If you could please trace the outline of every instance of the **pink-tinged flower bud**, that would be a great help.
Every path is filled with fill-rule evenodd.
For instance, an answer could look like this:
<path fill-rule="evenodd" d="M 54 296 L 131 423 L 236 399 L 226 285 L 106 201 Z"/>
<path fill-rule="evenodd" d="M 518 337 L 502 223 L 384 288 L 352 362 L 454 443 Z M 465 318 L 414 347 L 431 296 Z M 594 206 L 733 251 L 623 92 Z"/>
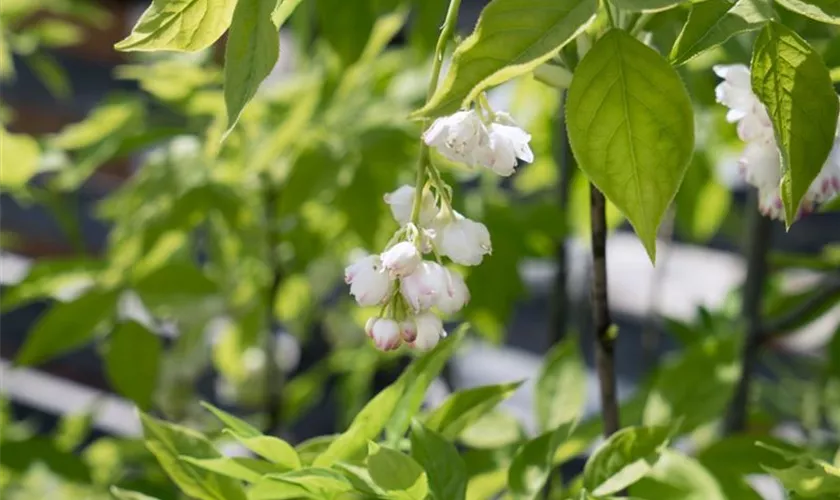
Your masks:
<path fill-rule="evenodd" d="M 400 225 L 404 225 L 411 221 L 415 195 L 415 188 L 408 185 L 404 185 L 394 191 L 383 196 L 384 200 L 389 206 L 393 217 Z M 419 217 L 419 225 L 424 226 L 430 224 L 434 219 L 438 212 L 433 194 L 429 190 L 424 190 L 421 205 Z"/>
<path fill-rule="evenodd" d="M 396 244 L 381 254 L 381 259 L 383 267 L 387 270 L 391 277 L 398 277 L 405 276 L 413 272 L 421 262 L 422 257 L 416 246 L 412 242 L 404 241 Z"/>
<path fill-rule="evenodd" d="M 423 351 L 428 351 L 435 347 L 441 339 L 446 336 L 446 332 L 444 331 L 441 319 L 431 312 L 425 312 L 417 315 L 413 318 L 416 325 L 416 337 L 414 341 L 408 344 L 413 348 Z"/>
<path fill-rule="evenodd" d="M 401 345 L 400 327 L 398 323 L 392 319 L 386 318 L 371 318 L 366 325 L 366 330 L 377 348 L 383 351 L 388 351 L 397 349 Z"/>
<path fill-rule="evenodd" d="M 439 253 L 448 257 L 457 264 L 472 266 L 480 264 L 484 255 L 491 253 L 492 249 L 489 232 L 484 224 L 466 218 L 458 212 L 454 212 L 454 217 L 450 218 L 448 214 L 439 216 L 437 222 L 435 234 L 435 245 Z"/>
<path fill-rule="evenodd" d="M 350 284 L 350 292 L 355 298 L 359 305 L 365 307 L 381 304 L 386 298 L 391 287 L 391 279 L 381 265 L 379 256 L 371 255 L 359 259 L 345 268 L 345 283 Z"/>
<path fill-rule="evenodd" d="M 413 343 L 417 336 L 417 328 L 416 324 L 413 319 L 409 319 L 401 322 L 400 325 L 400 333 L 403 340 L 408 343 Z"/>

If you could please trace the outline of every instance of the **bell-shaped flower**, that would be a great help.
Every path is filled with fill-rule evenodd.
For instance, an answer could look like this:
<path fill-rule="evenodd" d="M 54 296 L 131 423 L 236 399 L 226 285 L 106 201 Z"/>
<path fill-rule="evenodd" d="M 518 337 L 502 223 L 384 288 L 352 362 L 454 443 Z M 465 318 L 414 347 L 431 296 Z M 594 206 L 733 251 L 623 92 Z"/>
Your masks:
<path fill-rule="evenodd" d="M 423 140 L 427 145 L 436 149 L 447 159 L 473 166 L 476 162 L 475 155 L 482 149 L 487 147 L 490 141 L 488 131 L 477 112 L 471 109 L 457 112 L 452 115 L 438 118 L 433 123 L 423 134 Z"/>
<path fill-rule="evenodd" d="M 516 125 L 507 113 L 497 113 L 497 119 L 502 116 L 504 123 L 495 122 L 489 125 L 489 147 L 480 150 L 477 157 L 478 163 L 490 169 L 498 175 L 507 177 L 513 174 L 518 162 L 517 158 L 530 163 L 535 159 L 529 143 L 532 136 Z"/>
<path fill-rule="evenodd" d="M 422 260 L 422 256 L 414 243 L 406 241 L 402 241 L 392 246 L 381 254 L 381 258 L 382 266 L 387 270 L 391 277 L 399 277 L 411 274 L 415 270 Z"/>
<path fill-rule="evenodd" d="M 448 257 L 457 264 L 472 266 L 480 264 L 484 255 L 491 253 L 492 249 L 489 232 L 484 224 L 469 219 L 457 212 L 453 211 L 452 215 L 441 213 L 436 220 L 435 239 L 435 246 L 439 253 Z"/>
<path fill-rule="evenodd" d="M 446 314 L 452 314 L 462 309 L 466 303 L 470 301 L 470 294 L 463 278 L 458 272 L 445 268 L 443 270 L 445 287 L 437 297 L 436 306 L 440 311 Z"/>
<path fill-rule="evenodd" d="M 383 303 L 386 299 L 391 288 L 391 279 L 382 266 L 379 256 L 375 255 L 371 255 L 361 258 L 345 268 L 345 283 L 350 284 L 350 292 L 360 306 L 367 307 Z"/>
<path fill-rule="evenodd" d="M 374 317 L 368 320 L 365 327 L 366 334 L 373 340 L 376 347 L 381 350 L 386 351 L 397 349 L 401 343 L 400 326 L 394 319 Z"/>
<path fill-rule="evenodd" d="M 408 343 L 413 343 L 417 336 L 417 327 L 415 322 L 413 318 L 400 322 L 400 334 L 403 340 Z"/>
<path fill-rule="evenodd" d="M 436 346 L 441 339 L 446 336 L 441 319 L 436 315 L 430 312 L 424 312 L 414 316 L 413 320 L 416 326 L 416 336 L 413 342 L 409 342 L 409 346 L 424 351 L 430 350 Z"/>
<path fill-rule="evenodd" d="M 400 291 L 403 297 L 411 309 L 415 312 L 419 312 L 430 308 L 435 305 L 439 296 L 445 293 L 445 269 L 435 262 L 429 261 L 423 261 L 417 267 L 414 272 L 400 279 Z"/>
<path fill-rule="evenodd" d="M 411 221 L 411 217 L 415 198 L 415 188 L 408 185 L 404 185 L 390 193 L 384 195 L 384 200 L 389 206 L 393 217 L 400 225 L 404 225 Z M 428 190 L 424 190 L 421 205 L 419 217 L 419 225 L 424 226 L 431 224 L 438 212 L 433 194 Z"/>

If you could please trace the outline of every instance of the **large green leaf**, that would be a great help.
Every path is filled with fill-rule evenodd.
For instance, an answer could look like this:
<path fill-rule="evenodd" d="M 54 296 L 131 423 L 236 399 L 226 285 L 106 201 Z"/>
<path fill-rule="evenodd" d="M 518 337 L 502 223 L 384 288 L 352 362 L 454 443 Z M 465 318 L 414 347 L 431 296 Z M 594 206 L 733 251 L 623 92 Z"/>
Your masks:
<path fill-rule="evenodd" d="M 740 0 L 734 4 L 729 0 L 707 0 L 692 4 L 688 19 L 673 46 L 669 58 L 673 64 L 678 65 L 686 62 L 707 50 L 723 43 L 737 34 L 759 29 L 774 15 L 770 6 L 765 0 Z"/>
<path fill-rule="evenodd" d="M 281 472 L 283 471 L 270 463 L 257 459 L 242 457 L 234 457 L 212 458 L 201 459 L 185 456 L 179 458 L 190 464 L 205 470 L 217 473 L 235 479 L 245 481 L 251 483 L 256 483 L 266 474 Z"/>
<path fill-rule="evenodd" d="M 191 429 L 161 421 L 142 413 L 140 415 L 147 447 L 153 453 L 164 470 L 183 492 L 192 497 L 202 500 L 245 500 L 245 493 L 237 480 L 197 467 L 180 459 L 181 456 L 188 456 L 199 459 L 208 459 L 221 458 L 220 454 L 205 437 Z"/>
<path fill-rule="evenodd" d="M 129 51 L 156 51 L 160 50 L 183 51 L 197 51 L 207 48 L 220 38 L 231 23 L 237 0 L 154 0 L 140 18 L 129 36 L 115 45 L 116 50 Z"/>
<path fill-rule="evenodd" d="M 778 4 L 787 9 L 820 22 L 832 24 L 840 25 L 840 1 L 836 0 L 778 0 Z"/>
<path fill-rule="evenodd" d="M 454 439 L 468 426 L 487 414 L 502 401 L 508 398 L 521 386 L 522 381 L 505 384 L 482 386 L 459 391 L 451 395 L 437 408 L 431 413 L 425 423 L 428 428 L 439 433 L 448 439 Z"/>
<path fill-rule="evenodd" d="M 388 493 L 390 497 L 401 500 L 424 500 L 428 492 L 428 479 L 425 471 L 414 459 L 396 450 L 370 442 L 368 455 L 366 463 L 371 477 L 376 484 Z"/>
<path fill-rule="evenodd" d="M 111 317 L 115 310 L 118 294 L 114 291 L 106 291 L 92 290 L 69 302 L 56 303 L 42 316 L 27 335 L 25 343 L 17 355 L 16 363 L 22 365 L 36 364 L 58 355 L 77 348 L 92 340 L 98 326 Z"/>
<path fill-rule="evenodd" d="M 272 22 L 271 15 L 279 0 L 239 0 L 235 9 L 225 49 L 224 84 L 224 93 L 228 119 L 228 131 L 233 128 L 246 104 L 255 94 L 262 81 L 267 77 L 274 67 L 279 56 L 279 27 Z"/>
<path fill-rule="evenodd" d="M 453 443 L 447 440 L 440 434 L 424 426 L 417 421 L 413 421 L 411 431 L 411 455 L 424 469 L 428 477 L 429 490 L 433 500 L 463 500 L 466 493 L 466 485 L 467 477 L 466 466 Z"/>
<path fill-rule="evenodd" d="M 576 69 L 568 95 L 566 117 L 570 142 L 581 170 L 630 221 L 643 243 L 651 260 L 655 260 L 655 243 L 657 231 L 667 208 L 677 192 L 686 170 L 694 148 L 694 123 L 690 99 L 680 78 L 670 64 L 655 51 L 621 30 L 611 30 L 595 43 Z"/>
<path fill-rule="evenodd" d="M 425 106 L 414 113 L 413 117 L 434 117 L 452 113 L 478 96 L 483 90 L 529 72 L 552 57 L 566 44 L 582 31 L 595 14 L 598 3 L 594 0 L 572 0 L 565 2 L 550 0 L 493 0 L 483 11 L 473 33 L 458 46 L 453 55 L 451 66 L 445 79 Z"/>
<path fill-rule="evenodd" d="M 581 415 L 586 403 L 586 369 L 582 359 L 578 342 L 574 336 L 558 343 L 547 353 L 536 382 L 535 393 L 535 411 L 541 430 L 553 429 L 561 424 L 574 420 Z"/>
<path fill-rule="evenodd" d="M 539 495 L 550 476 L 553 466 L 553 458 L 558 448 L 569 435 L 573 428 L 573 423 L 561 424 L 557 428 L 545 432 L 539 436 L 527 442 L 520 447 L 513 459 L 508 472 L 508 486 L 514 499 L 535 499 Z"/>
<path fill-rule="evenodd" d="M 396 381 L 376 395 L 359 413 L 346 431 L 333 441 L 325 451 L 312 462 L 315 467 L 328 467 L 339 461 L 362 457 L 366 453 L 368 442 L 378 437 L 387 426 L 395 440 L 400 439 L 410 423 L 412 416 L 416 414 L 420 407 L 428 386 L 441 370 L 445 362 L 453 353 L 465 334 L 467 327 L 462 327 L 448 338 L 444 340 L 434 349 L 413 362 Z"/>
<path fill-rule="evenodd" d="M 655 12 L 669 9 L 683 2 L 685 0 L 613 0 L 614 4 L 622 10 L 630 12 Z"/>
<path fill-rule="evenodd" d="M 807 453 L 795 453 L 780 449 L 775 451 L 787 461 L 786 465 L 782 468 L 770 467 L 762 464 L 763 468 L 778 479 L 786 489 L 796 494 L 800 498 L 811 498 L 820 499 L 837 498 L 840 494 L 840 469 L 825 461 L 818 459 Z M 772 445 L 767 447 L 773 449 Z"/>
<path fill-rule="evenodd" d="M 104 357 L 106 370 L 110 382 L 119 393 L 135 402 L 139 408 L 146 410 L 151 406 L 153 394 L 157 384 L 162 344 L 159 336 L 151 332 L 141 324 L 133 321 L 128 321 L 119 325 L 111 335 L 107 345 Z"/>
<path fill-rule="evenodd" d="M 661 498 L 671 500 L 728 500 L 716 478 L 697 461 L 689 457 L 670 450 L 664 450 L 660 459 L 647 476 L 641 479 L 631 487 L 631 494 L 640 498 L 654 499 Z"/>
<path fill-rule="evenodd" d="M 338 495 L 352 490 L 353 486 L 343 475 L 336 471 L 329 469 L 312 467 L 280 474 L 273 474 L 265 476 L 248 491 L 248 500 L 275 500 L 309 498 L 317 499 L 334 498 Z"/>
<path fill-rule="evenodd" d="M 616 432 L 600 445 L 589 459 L 584 468 L 583 479 L 585 488 L 597 496 L 610 495 L 626 488 L 648 473 L 657 461 L 671 434 L 670 427 L 658 426 L 656 427 L 626 427 Z"/>
<path fill-rule="evenodd" d="M 681 418 L 681 430 L 688 431 L 719 417 L 724 412 L 740 373 L 738 355 L 738 343 L 735 335 L 720 335 L 699 340 L 663 364 L 656 374 L 645 405 L 643 421 L 646 425 L 663 425 Z"/>
<path fill-rule="evenodd" d="M 838 115 L 838 98 L 834 90 L 828 70 L 819 55 L 805 40 L 788 28 L 776 22 L 770 22 L 763 29 L 755 43 L 751 66 L 752 89 L 766 107 L 772 121 L 777 143 L 781 153 L 783 173 L 781 188 L 782 199 L 784 203 L 786 224 L 790 226 L 794 220 L 801 201 L 815 177 L 819 174 L 833 145 Z"/>

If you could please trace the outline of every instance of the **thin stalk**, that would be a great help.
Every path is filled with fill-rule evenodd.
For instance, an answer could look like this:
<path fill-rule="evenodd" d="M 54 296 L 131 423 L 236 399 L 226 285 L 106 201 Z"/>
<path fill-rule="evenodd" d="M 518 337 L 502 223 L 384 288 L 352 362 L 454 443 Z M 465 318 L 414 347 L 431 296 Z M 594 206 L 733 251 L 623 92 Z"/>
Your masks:
<path fill-rule="evenodd" d="M 560 90 L 557 118 L 557 133 L 555 138 L 553 152 L 558 169 L 557 197 L 560 210 L 560 218 L 559 222 L 561 226 L 560 237 L 556 244 L 555 255 L 555 261 L 557 269 L 551 303 L 551 315 L 549 337 L 549 346 L 561 340 L 567 331 L 569 320 L 569 313 L 567 283 L 568 279 L 568 266 L 566 250 L 567 216 L 569 201 L 569 190 L 574 159 L 569 142 L 565 119 L 565 108 L 566 90 Z"/>
<path fill-rule="evenodd" d="M 282 382 L 282 375 L 277 364 L 277 345 L 274 331 L 275 321 L 274 310 L 283 275 L 282 270 L 277 254 L 278 241 L 276 223 L 277 208 L 279 203 L 279 194 L 270 176 L 265 174 L 263 181 L 264 189 L 264 219 L 266 234 L 266 261 L 272 274 L 271 281 L 266 291 L 265 303 L 265 310 L 266 336 L 264 340 L 265 372 L 265 388 L 266 434 L 270 435 L 279 430 L 281 422 Z"/>
<path fill-rule="evenodd" d="M 440 75 L 444 53 L 449 40 L 454 32 L 460 6 L 461 0 L 450 0 L 447 12 L 441 32 L 436 44 L 433 63 L 432 72 L 427 90 L 427 102 L 436 90 Z M 430 156 L 428 146 L 421 139 L 420 152 L 418 158 L 414 203 L 412 209 L 411 219 L 414 224 L 418 225 L 422 201 L 422 191 L 424 187 L 426 178 L 426 170 Z M 428 120 L 424 119 L 423 124 L 424 131 L 428 126 Z"/>
<path fill-rule="evenodd" d="M 724 433 L 729 434 L 744 431 L 747 421 L 750 385 L 760 349 L 762 293 L 767 275 L 767 256 L 771 242 L 772 228 L 772 220 L 759 214 L 757 209 L 758 195 L 756 189 L 751 189 L 748 204 L 747 232 L 744 255 L 747 262 L 747 272 L 743 289 L 741 316 L 746 332 L 741 355 L 741 373 L 724 422 Z"/>
<path fill-rule="evenodd" d="M 619 410 L 616 385 L 614 342 L 615 334 L 612 328 L 608 305 L 606 246 L 607 227 L 606 220 L 606 200 L 603 194 L 591 183 L 590 190 L 592 261 L 593 271 L 591 289 L 591 301 L 593 324 L 596 341 L 595 357 L 597 373 L 599 379 L 604 436 L 609 436 L 620 428 Z"/>

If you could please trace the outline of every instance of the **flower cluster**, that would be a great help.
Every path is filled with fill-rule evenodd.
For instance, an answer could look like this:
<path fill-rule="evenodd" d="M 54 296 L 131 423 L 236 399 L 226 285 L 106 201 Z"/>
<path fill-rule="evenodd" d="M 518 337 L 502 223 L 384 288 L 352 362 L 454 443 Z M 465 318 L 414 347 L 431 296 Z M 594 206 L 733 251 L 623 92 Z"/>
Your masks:
<path fill-rule="evenodd" d="M 490 235 L 485 225 L 465 217 L 453 209 L 450 197 L 451 190 L 441 179 L 434 164 L 421 166 L 430 178 L 417 198 L 417 188 L 405 185 L 383 196 L 394 218 L 401 226 L 381 253 L 360 258 L 345 268 L 345 281 L 358 304 L 365 307 L 382 306 L 380 313 L 366 322 L 365 331 L 379 349 L 387 351 L 396 349 L 403 343 L 420 350 L 432 349 L 446 334 L 438 313 L 455 314 L 469 302 L 470 294 L 462 274 L 443 265 L 443 257 L 460 266 L 477 266 L 492 250 Z M 512 174 L 518 159 L 533 161 L 533 154 L 528 144 L 531 136 L 516 125 L 506 113 L 480 112 L 469 110 L 438 119 L 423 133 L 424 147 L 434 147 L 450 160 L 462 162 L 471 166 L 482 165 L 504 176 Z"/>
<path fill-rule="evenodd" d="M 743 65 L 718 65 L 713 68 L 716 74 L 724 80 L 716 88 L 716 100 L 729 108 L 726 117 L 731 124 L 737 122 L 737 131 L 739 138 L 747 144 L 739 161 L 741 174 L 747 182 L 759 190 L 759 209 L 766 216 L 776 219 L 783 219 L 784 213 L 780 190 L 782 171 L 779 152 L 770 118 L 764 106 L 752 91 L 749 69 Z M 830 154 L 818 175 L 811 184 L 799 208 L 798 217 L 813 211 L 816 206 L 829 200 L 840 193 L 840 126 Z"/>

